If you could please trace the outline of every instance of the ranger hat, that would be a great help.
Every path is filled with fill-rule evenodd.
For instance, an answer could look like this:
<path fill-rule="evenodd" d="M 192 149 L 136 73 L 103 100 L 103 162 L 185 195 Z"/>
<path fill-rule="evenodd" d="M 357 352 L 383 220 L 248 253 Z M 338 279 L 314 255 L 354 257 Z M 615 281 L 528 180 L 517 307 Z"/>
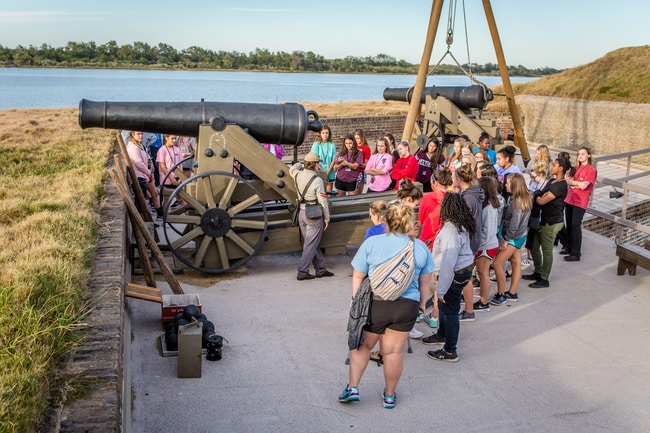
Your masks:
<path fill-rule="evenodd" d="M 313 152 L 310 152 L 305 156 L 304 161 L 307 162 L 320 162 L 320 158 L 319 155 Z"/>

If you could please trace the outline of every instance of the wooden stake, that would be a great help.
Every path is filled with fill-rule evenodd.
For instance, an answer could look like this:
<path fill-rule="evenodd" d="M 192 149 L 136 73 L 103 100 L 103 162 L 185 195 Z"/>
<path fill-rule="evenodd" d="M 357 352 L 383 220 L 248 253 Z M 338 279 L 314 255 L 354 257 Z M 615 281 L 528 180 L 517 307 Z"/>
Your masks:
<path fill-rule="evenodd" d="M 156 287 L 156 283 L 151 262 L 149 258 L 149 250 L 148 250 L 142 234 L 135 227 L 133 220 L 132 222 L 133 232 L 138 250 L 145 280 L 148 286 L 152 287 Z M 123 187 L 128 189 L 128 184 L 124 172 L 124 168 L 118 155 L 114 155 L 114 159 L 117 175 Z"/>
<path fill-rule="evenodd" d="M 109 174 L 115 183 L 120 194 L 123 200 L 126 205 L 135 228 L 140 231 L 149 247 L 153 256 L 158 263 L 163 274 L 171 289 L 174 294 L 184 294 L 184 291 L 176 279 L 173 273 L 167 264 L 157 244 L 148 231 L 145 223 L 140 216 L 135 206 L 132 201 L 127 187 L 121 184 L 113 168 Z"/>
<path fill-rule="evenodd" d="M 139 209 L 142 209 L 141 215 L 146 222 L 153 222 L 153 219 L 148 209 L 145 198 L 144 193 L 141 189 L 139 183 L 126 148 L 119 130 L 116 134 L 117 142 L 118 142 L 123 159 L 132 182 L 136 200 Z M 157 231 L 154 231 L 154 235 L 156 242 L 159 242 L 159 237 Z"/>

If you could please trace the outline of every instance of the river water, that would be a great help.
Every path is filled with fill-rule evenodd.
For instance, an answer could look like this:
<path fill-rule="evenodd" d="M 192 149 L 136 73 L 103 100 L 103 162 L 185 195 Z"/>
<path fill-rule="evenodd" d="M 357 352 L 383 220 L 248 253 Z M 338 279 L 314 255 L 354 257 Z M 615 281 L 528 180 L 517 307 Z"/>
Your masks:
<path fill-rule="evenodd" d="M 62 69 L 0 68 L 0 109 L 23 108 L 60 108 L 77 106 L 82 98 L 100 101 L 138 101 L 199 102 L 202 98 L 207 101 L 230 102 L 278 103 L 287 102 L 331 102 L 373 100 L 382 100 L 385 87 L 409 87 L 415 84 L 416 75 L 340 74 L 297 73 L 219 71 L 176 71 L 104 69 Z M 427 81 L 427 86 L 467 86 L 473 84 L 467 76 L 430 76 Z M 501 83 L 500 77 L 475 77 L 490 87 Z M 511 82 L 526 82 L 535 79 L 526 77 L 511 77 Z"/>

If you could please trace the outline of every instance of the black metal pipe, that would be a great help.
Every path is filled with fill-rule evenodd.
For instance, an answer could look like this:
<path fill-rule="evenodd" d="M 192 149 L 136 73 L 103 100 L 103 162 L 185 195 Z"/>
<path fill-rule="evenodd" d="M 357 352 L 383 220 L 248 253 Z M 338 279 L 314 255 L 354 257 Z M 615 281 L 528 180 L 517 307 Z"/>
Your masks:
<path fill-rule="evenodd" d="M 222 119 L 227 124 L 236 124 L 245 129 L 258 141 L 266 143 L 292 145 L 296 146 L 302 144 L 308 131 L 320 131 L 322 125 L 315 111 L 306 111 L 302 105 L 293 103 L 279 104 L 234 103 L 226 102 L 107 102 L 100 102 L 81 99 L 79 106 L 79 125 L 83 128 L 98 127 L 108 129 L 129 130 L 197 137 L 200 125 L 212 123 L 213 119 Z"/>
<path fill-rule="evenodd" d="M 424 88 L 420 102 L 424 105 L 427 94 L 435 99 L 438 96 L 444 96 L 452 102 L 458 107 L 465 110 L 470 108 L 483 109 L 487 103 L 493 99 L 493 94 L 491 89 L 487 88 L 485 92 L 483 87 L 479 85 L 473 85 L 466 87 L 441 87 L 433 86 Z M 413 87 L 409 88 L 386 88 L 383 93 L 384 99 L 388 101 L 395 101 L 410 102 L 413 94 Z"/>

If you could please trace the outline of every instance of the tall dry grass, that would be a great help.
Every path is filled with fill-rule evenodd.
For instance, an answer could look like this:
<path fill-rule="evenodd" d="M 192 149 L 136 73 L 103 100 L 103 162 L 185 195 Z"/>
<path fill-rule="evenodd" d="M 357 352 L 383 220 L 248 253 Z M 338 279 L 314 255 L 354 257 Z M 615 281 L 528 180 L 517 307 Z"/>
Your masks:
<path fill-rule="evenodd" d="M 566 70 L 560 73 L 544 77 L 528 83 L 512 85 L 515 95 L 521 94 L 581 99 L 596 101 L 606 101 L 645 104 L 650 103 L 650 45 L 622 48 L 611 52 L 591 63 Z M 505 98 L 498 98 L 488 105 L 488 110 L 504 112 L 508 110 Z M 503 93 L 503 86 L 495 86 L 494 93 Z"/>
<path fill-rule="evenodd" d="M 0 239 L 4 240 L 0 253 L 0 393 L 0 432 L 34 432 L 42 424 L 49 400 L 56 397 L 63 386 L 75 388 L 74 379 L 69 384 L 58 372 L 61 357 L 75 341 L 75 330 L 85 312 L 83 302 L 87 278 L 96 241 L 98 203 L 103 194 L 102 182 L 105 177 L 106 161 L 112 146 L 109 131 L 81 131 L 76 124 L 77 109 L 60 110 L 0 110 Z"/>

